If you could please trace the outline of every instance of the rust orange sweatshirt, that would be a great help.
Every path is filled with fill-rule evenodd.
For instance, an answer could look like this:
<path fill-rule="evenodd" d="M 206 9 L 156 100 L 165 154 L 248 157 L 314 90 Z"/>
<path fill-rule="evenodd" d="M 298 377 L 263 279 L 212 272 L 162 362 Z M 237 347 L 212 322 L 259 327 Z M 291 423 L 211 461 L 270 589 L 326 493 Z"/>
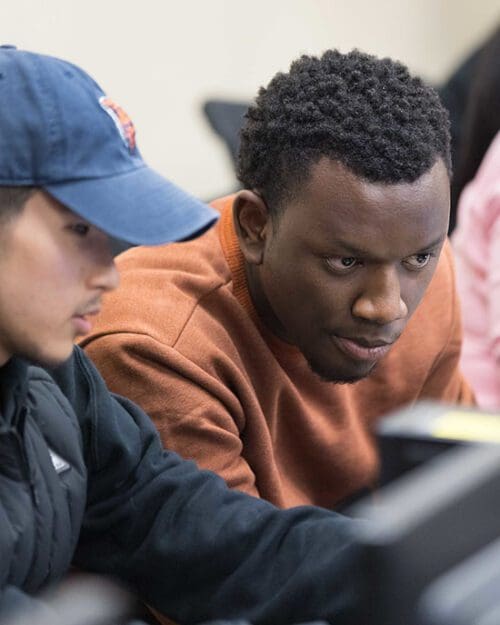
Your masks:
<path fill-rule="evenodd" d="M 104 308 L 92 332 L 82 343 L 100 369 L 111 389 L 136 401 L 154 419 L 165 446 L 222 475 L 231 487 L 265 498 L 281 507 L 312 503 L 330 508 L 357 489 L 370 485 L 376 476 L 377 460 L 371 433 L 373 425 L 381 415 L 420 398 L 432 398 L 449 402 L 472 403 L 472 395 L 458 368 L 461 332 L 450 248 L 446 244 L 430 287 L 399 340 L 370 377 L 350 386 L 325 382 L 311 372 L 301 352 L 273 336 L 260 324 L 247 289 L 242 257 L 232 223 L 232 199 L 228 197 L 214 203 L 223 212 L 219 224 L 194 241 L 157 247 L 129 249 L 118 260 L 122 286 L 105 299 Z"/>

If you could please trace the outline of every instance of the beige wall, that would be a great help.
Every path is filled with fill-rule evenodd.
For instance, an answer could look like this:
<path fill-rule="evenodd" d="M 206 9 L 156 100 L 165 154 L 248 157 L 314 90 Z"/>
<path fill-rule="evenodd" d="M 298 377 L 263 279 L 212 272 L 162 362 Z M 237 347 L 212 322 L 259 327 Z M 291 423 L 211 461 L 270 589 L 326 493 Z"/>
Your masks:
<path fill-rule="evenodd" d="M 79 0 L 1 0 L 0 5 L 0 39 L 5 43 L 66 58 L 82 66 L 93 75 L 105 90 L 130 113 L 138 130 L 139 144 L 143 155 L 150 164 L 179 184 L 205 199 L 226 191 L 233 186 L 233 177 L 228 158 L 222 144 L 211 132 L 200 111 L 201 102 L 208 97 L 249 98 L 279 70 L 286 70 L 291 60 L 303 53 L 320 53 L 331 46 L 345 50 L 355 47 L 380 55 L 390 55 L 407 63 L 412 70 L 435 82 L 442 80 L 470 48 L 480 41 L 500 17 L 499 0 L 302 0 Z"/>

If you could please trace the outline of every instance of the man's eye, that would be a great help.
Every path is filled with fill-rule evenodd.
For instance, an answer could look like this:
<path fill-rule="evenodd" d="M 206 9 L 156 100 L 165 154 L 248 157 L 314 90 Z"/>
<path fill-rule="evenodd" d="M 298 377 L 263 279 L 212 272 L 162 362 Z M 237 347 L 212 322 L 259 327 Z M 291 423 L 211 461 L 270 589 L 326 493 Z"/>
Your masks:
<path fill-rule="evenodd" d="M 411 269 L 420 269 L 426 266 L 430 260 L 432 255 L 429 253 L 424 253 L 420 254 L 416 254 L 408 257 L 403 262 Z"/>
<path fill-rule="evenodd" d="M 83 223 L 75 223 L 70 226 L 71 231 L 72 231 L 76 234 L 83 237 L 87 235 L 90 229 L 90 225 Z"/>
<path fill-rule="evenodd" d="M 354 267 L 359 264 L 359 260 L 354 257 L 342 257 L 328 257 L 326 260 L 327 264 L 333 269 L 338 272 L 346 272 Z"/>

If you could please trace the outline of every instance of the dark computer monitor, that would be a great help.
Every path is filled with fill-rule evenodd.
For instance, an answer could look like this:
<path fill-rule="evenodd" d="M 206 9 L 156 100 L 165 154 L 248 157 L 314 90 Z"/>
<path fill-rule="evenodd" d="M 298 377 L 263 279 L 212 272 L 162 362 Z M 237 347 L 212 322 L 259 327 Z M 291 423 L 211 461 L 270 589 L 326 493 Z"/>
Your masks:
<path fill-rule="evenodd" d="M 372 625 L 417 625 L 417 604 L 423 592 L 433 580 L 495 539 L 500 533 L 500 445 L 470 444 L 445 450 L 354 505 L 347 511 L 351 516 L 368 520 L 367 524 L 361 524 L 358 538 L 364 552 L 364 567 L 369 587 L 369 600 L 365 606 L 366 615 L 363 622 Z"/>
<path fill-rule="evenodd" d="M 418 625 L 500 625 L 500 538 L 492 543 L 432 582 L 422 595 L 417 609 L 418 617 Z"/>
<path fill-rule="evenodd" d="M 377 425 L 376 432 L 381 461 L 381 471 L 380 484 L 385 485 L 409 471 L 424 463 L 444 451 L 453 447 L 479 443 L 500 443 L 500 414 L 464 407 L 429 401 L 423 401 L 411 406 L 398 410 L 382 419 Z"/>

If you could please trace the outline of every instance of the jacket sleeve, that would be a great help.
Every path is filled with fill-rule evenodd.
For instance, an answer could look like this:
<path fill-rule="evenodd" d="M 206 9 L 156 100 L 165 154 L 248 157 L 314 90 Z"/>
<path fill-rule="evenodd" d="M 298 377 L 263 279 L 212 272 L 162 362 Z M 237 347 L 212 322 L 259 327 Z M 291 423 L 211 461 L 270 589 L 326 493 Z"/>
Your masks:
<path fill-rule="evenodd" d="M 73 358 L 54 375 L 80 417 L 88 458 L 89 482 L 87 511 L 75 560 L 78 565 L 90 570 L 115 575 L 133 585 L 143 600 L 179 623 L 192 624 L 212 619 L 245 619 L 254 624 L 278 625 L 320 619 L 343 625 L 358 623 L 358 611 L 363 603 L 365 592 L 356 537 L 358 522 L 320 508 L 304 507 L 281 511 L 266 502 L 227 488 L 223 480 L 213 473 L 198 470 L 195 464 L 163 449 L 156 431 L 146 415 L 129 401 L 110 396 L 98 373 L 77 347 Z"/>
<path fill-rule="evenodd" d="M 421 393 L 421 397 L 430 398 L 445 402 L 466 405 L 475 405 L 475 400 L 473 392 L 462 372 L 460 366 L 460 359 L 462 344 L 462 328 L 461 311 L 456 288 L 454 266 L 451 248 L 447 240 L 442 253 L 444 255 L 447 267 L 447 284 L 448 294 L 443 293 L 437 294 L 442 300 L 450 302 L 447 323 L 448 333 L 441 350 L 436 359 L 434 364 L 427 377 Z"/>
<path fill-rule="evenodd" d="M 130 398 L 141 406 L 153 420 L 165 447 L 172 449 L 184 457 L 194 459 L 200 467 L 213 471 L 222 477 L 230 487 L 257 497 L 261 496 L 256 484 L 255 474 L 243 455 L 242 431 L 245 427 L 245 419 L 237 393 L 230 391 L 230 385 L 208 373 L 201 367 L 186 358 L 175 349 L 148 336 L 136 333 L 115 332 L 95 337 L 89 342 L 84 342 L 86 352 L 96 364 L 111 389 Z"/>

